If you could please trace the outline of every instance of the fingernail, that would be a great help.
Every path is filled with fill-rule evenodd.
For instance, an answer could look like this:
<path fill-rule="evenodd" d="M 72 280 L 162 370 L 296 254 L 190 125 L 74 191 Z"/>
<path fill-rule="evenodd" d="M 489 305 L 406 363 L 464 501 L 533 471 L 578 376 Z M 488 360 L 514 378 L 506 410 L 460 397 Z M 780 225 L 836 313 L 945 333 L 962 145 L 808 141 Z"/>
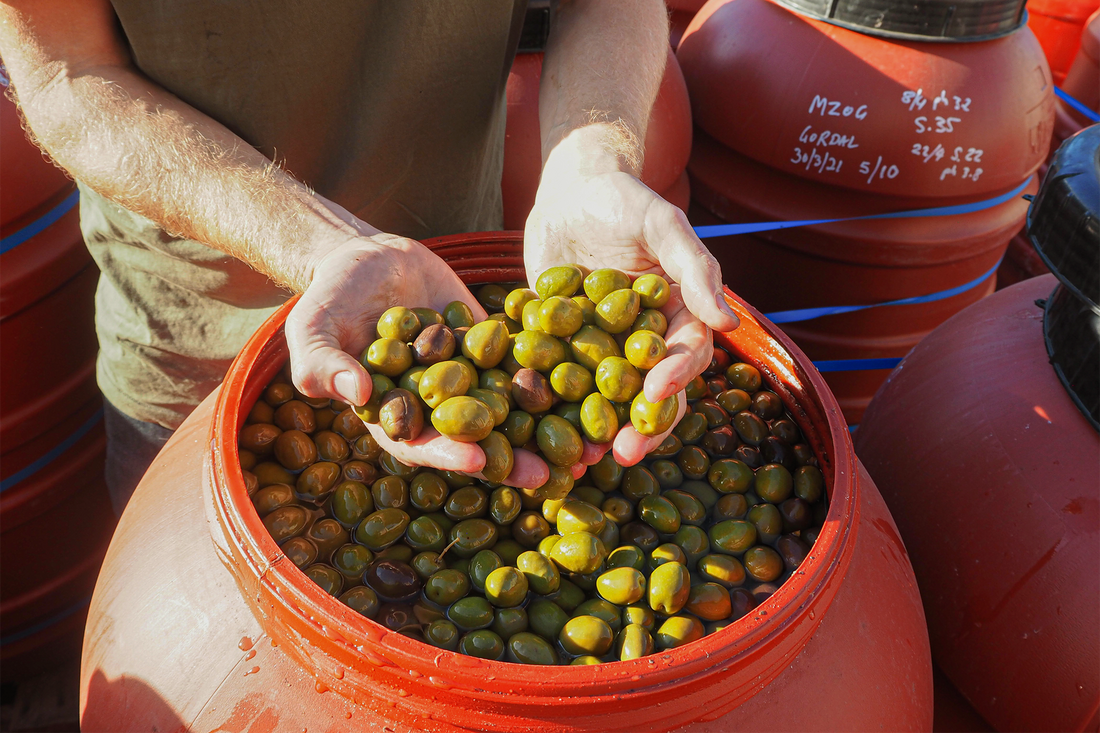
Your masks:
<path fill-rule="evenodd" d="M 334 376 L 334 387 L 336 392 L 347 402 L 352 405 L 357 406 L 361 405 L 358 394 L 358 389 L 357 382 L 353 374 L 349 371 L 341 371 Z"/>
<path fill-rule="evenodd" d="M 716 297 L 716 302 L 720 310 L 724 313 L 736 319 L 739 324 L 739 319 L 725 298 L 724 293 L 719 292 Z"/>

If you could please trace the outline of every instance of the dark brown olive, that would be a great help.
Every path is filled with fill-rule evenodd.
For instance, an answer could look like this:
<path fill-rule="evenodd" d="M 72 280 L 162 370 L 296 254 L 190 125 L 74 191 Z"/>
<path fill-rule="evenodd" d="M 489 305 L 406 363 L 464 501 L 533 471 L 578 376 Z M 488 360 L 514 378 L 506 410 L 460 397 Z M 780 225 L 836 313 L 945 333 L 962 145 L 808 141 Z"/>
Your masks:
<path fill-rule="evenodd" d="M 743 390 L 737 389 L 729 389 L 717 395 L 716 400 L 729 414 L 734 414 L 751 408 L 751 396 Z"/>
<path fill-rule="evenodd" d="M 769 429 L 772 435 L 782 440 L 792 446 L 802 441 L 801 432 L 795 423 L 789 419 L 781 418 L 770 422 Z"/>
<path fill-rule="evenodd" d="M 780 504 L 779 508 L 785 532 L 799 531 L 809 527 L 813 518 L 811 504 L 799 498 L 790 498 Z"/>
<path fill-rule="evenodd" d="M 371 484 L 377 476 L 378 472 L 374 465 L 361 460 L 353 460 L 343 465 L 342 476 L 344 480 L 355 481 L 366 484 Z"/>
<path fill-rule="evenodd" d="M 367 461 L 372 462 L 376 460 L 380 457 L 382 450 L 371 434 L 368 432 L 355 439 L 352 445 L 352 459 L 359 461 Z"/>
<path fill-rule="evenodd" d="M 317 448 L 308 435 L 298 430 L 290 430 L 281 433 L 275 441 L 274 452 L 278 462 L 292 472 L 299 472 L 317 460 Z"/>
<path fill-rule="evenodd" d="M 278 508 L 263 518 L 263 522 L 273 540 L 278 544 L 299 535 L 305 530 L 311 515 L 307 509 L 299 505 L 289 505 Z"/>
<path fill-rule="evenodd" d="M 516 372 L 512 379 L 512 396 L 519 409 L 530 414 L 542 413 L 550 409 L 553 403 L 553 394 L 550 382 L 544 375 L 534 369 L 524 368 Z"/>
<path fill-rule="evenodd" d="M 397 441 L 406 441 L 415 440 L 423 430 L 424 424 L 424 413 L 418 398 L 406 389 L 396 388 L 387 393 L 382 399 L 379 411 L 379 423 L 390 439 Z"/>
<path fill-rule="evenodd" d="M 712 521 L 716 522 L 745 518 L 749 508 L 749 506 L 744 495 L 735 493 L 723 495 L 714 506 Z"/>
<path fill-rule="evenodd" d="M 389 602 L 399 602 L 412 601 L 421 591 L 421 582 L 419 577 L 410 565 L 394 560 L 382 559 L 376 561 L 370 565 L 364 575 L 364 581 L 378 596 L 381 600 Z"/>
<path fill-rule="evenodd" d="M 804 443 L 800 443 L 793 446 L 793 449 L 796 460 L 800 466 L 818 466 L 818 462 L 812 448 L 808 445 Z"/>
<path fill-rule="evenodd" d="M 761 418 L 751 411 L 742 411 L 734 415 L 732 423 L 742 441 L 752 446 L 758 446 L 769 434 L 767 425 Z"/>
<path fill-rule="evenodd" d="M 753 395 L 751 410 L 765 421 L 773 420 L 782 416 L 784 411 L 784 407 L 782 402 L 778 395 L 773 392 L 766 390 L 762 390 Z"/>
<path fill-rule="evenodd" d="M 776 544 L 776 549 L 783 561 L 786 570 L 792 572 L 798 568 L 808 555 L 810 550 L 810 545 L 799 537 L 787 534 L 781 537 Z"/>
<path fill-rule="evenodd" d="M 712 358 L 705 372 L 711 374 L 724 373 L 731 363 L 731 357 L 723 348 L 717 346 L 713 347 Z"/>
<path fill-rule="evenodd" d="M 723 392 L 729 389 L 729 383 L 722 374 L 708 379 L 707 378 L 706 383 L 709 396 L 713 399 Z"/>
<path fill-rule="evenodd" d="M 623 525 L 620 530 L 620 543 L 626 545 L 634 545 L 647 553 L 651 552 L 660 545 L 660 538 L 656 529 L 641 521 L 632 521 Z"/>
<path fill-rule="evenodd" d="M 276 509 L 293 504 L 295 500 L 293 488 L 289 485 L 280 483 L 267 486 L 258 490 L 252 498 L 253 504 L 261 519 Z"/>
<path fill-rule="evenodd" d="M 261 399 L 255 403 L 247 415 L 246 420 L 246 424 L 265 423 L 273 423 L 275 411 L 273 407 Z"/>
<path fill-rule="evenodd" d="M 323 518 L 313 523 L 306 532 L 304 536 L 316 545 L 319 557 L 322 562 L 328 562 L 333 550 L 347 543 L 349 539 L 349 532 L 337 520 L 330 518 Z"/>
<path fill-rule="evenodd" d="M 330 430 L 333 423 L 338 413 L 337 411 L 329 408 L 314 409 L 316 430 L 321 431 L 325 431 Z"/>
<path fill-rule="evenodd" d="M 740 441 L 736 434 L 729 425 L 723 425 L 707 432 L 704 436 L 701 443 L 704 449 L 709 453 L 715 456 L 723 457 L 732 455 L 734 451 L 738 446 Z"/>
<path fill-rule="evenodd" d="M 264 395 L 265 401 L 271 405 L 276 407 L 294 398 L 294 389 L 289 383 L 281 382 L 274 382 L 266 388 Z"/>
<path fill-rule="evenodd" d="M 291 400 L 278 407 L 274 414 L 274 423 L 284 431 L 297 430 L 307 433 L 311 433 L 315 430 L 316 424 L 314 410 L 303 402 L 296 400 Z"/>
<path fill-rule="evenodd" d="M 256 462 L 255 455 L 247 451 L 238 451 L 241 458 L 242 475 L 246 488 L 247 494 L 251 497 L 259 490 L 259 482 L 257 477 L 249 469 L 255 466 Z M 250 459 L 246 461 L 246 456 Z"/>
<path fill-rule="evenodd" d="M 325 500 L 341 478 L 341 469 L 339 465 L 331 462 L 317 462 L 305 469 L 298 477 L 296 483 L 296 496 L 302 501 L 319 504 Z"/>
<path fill-rule="evenodd" d="M 734 451 L 733 458 L 742 462 L 752 469 L 756 469 L 764 465 L 764 461 L 759 450 L 752 446 L 746 445 L 741 445 Z"/>
<path fill-rule="evenodd" d="M 262 457 L 273 453 L 275 441 L 283 431 L 275 425 L 260 423 L 245 426 L 240 432 L 238 441 L 240 447 Z"/>
<path fill-rule="evenodd" d="M 271 461 L 258 463 L 253 467 L 252 472 L 256 477 L 260 488 L 278 483 L 284 483 L 293 485 L 296 479 L 292 473 L 278 463 Z"/>
<path fill-rule="evenodd" d="M 701 447 L 688 445 L 684 448 L 679 455 L 677 463 L 685 476 L 691 479 L 702 479 L 706 477 L 711 465 L 710 459 Z"/>
<path fill-rule="evenodd" d="M 305 537 L 300 536 L 291 538 L 281 545 L 282 551 L 293 564 L 300 569 L 304 569 L 312 564 L 316 561 L 318 554 L 318 550 L 315 544 Z"/>
<path fill-rule="evenodd" d="M 794 471 L 798 466 L 796 459 L 790 445 L 784 441 L 773 436 L 768 436 L 760 444 L 759 449 L 762 457 L 765 462 L 770 464 L 772 463 L 784 465 L 790 471 Z"/>
<path fill-rule="evenodd" d="M 694 412 L 701 415 L 706 419 L 707 425 L 707 429 L 713 429 L 730 423 L 730 418 L 728 413 L 714 399 L 701 399 L 695 403 L 692 408 Z"/>
<path fill-rule="evenodd" d="M 535 549 L 541 541 L 550 534 L 550 525 L 538 512 L 528 511 L 520 514 L 512 526 L 513 539 L 524 547 L 530 549 Z"/>
<path fill-rule="evenodd" d="M 379 608 L 375 620 L 392 631 L 403 632 L 413 629 L 419 629 L 420 623 L 416 617 L 414 607 L 407 603 L 384 603 Z"/>
<path fill-rule="evenodd" d="M 327 430 L 316 433 L 313 439 L 316 446 L 319 460 L 339 463 L 348 459 L 351 451 L 347 441 L 337 433 Z"/>
<path fill-rule="evenodd" d="M 367 429 L 362 420 L 358 418 L 353 409 L 349 408 L 337 414 L 330 429 L 343 437 L 350 442 L 367 433 Z"/>
<path fill-rule="evenodd" d="M 432 324 L 423 329 L 412 344 L 412 350 L 415 362 L 420 365 L 427 366 L 449 359 L 454 355 L 456 348 L 456 339 L 450 328 L 442 324 Z"/>
<path fill-rule="evenodd" d="M 731 605 L 731 613 L 730 618 L 734 620 L 738 619 L 744 616 L 759 605 L 757 600 L 750 591 L 744 588 L 735 588 L 730 591 Z"/>

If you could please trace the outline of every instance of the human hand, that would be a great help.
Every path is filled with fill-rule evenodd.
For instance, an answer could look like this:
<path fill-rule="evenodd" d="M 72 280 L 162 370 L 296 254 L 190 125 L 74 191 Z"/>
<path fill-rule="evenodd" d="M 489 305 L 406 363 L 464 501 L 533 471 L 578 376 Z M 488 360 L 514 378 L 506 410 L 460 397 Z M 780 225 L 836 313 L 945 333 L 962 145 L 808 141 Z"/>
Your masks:
<path fill-rule="evenodd" d="M 441 312 L 448 303 L 458 300 L 468 304 L 477 322 L 486 318 L 484 310 L 450 267 L 418 241 L 379 233 L 354 237 L 329 251 L 314 267 L 312 281 L 289 314 L 285 327 L 294 385 L 308 397 L 327 397 L 363 406 L 371 396 L 372 380 L 353 354 L 360 354 L 374 339 L 377 320 L 390 306 L 429 307 Z M 417 439 L 405 442 L 391 441 L 378 424 L 366 425 L 381 447 L 405 464 L 427 466 L 477 475 L 485 466 L 485 452 L 475 443 L 463 443 L 441 436 L 428 422 Z M 550 476 L 546 464 L 534 454 L 518 448 L 514 453 L 514 468 L 505 483 L 520 488 L 537 488 Z"/>
<path fill-rule="evenodd" d="M 729 332 L 740 323 L 724 299 L 719 265 L 695 235 L 683 212 L 667 202 L 619 166 L 612 155 L 601 160 L 599 150 L 588 156 L 584 141 L 572 142 L 568 136 L 548 157 L 534 205 L 525 228 L 525 261 L 529 283 L 534 283 L 540 273 L 549 267 L 572 262 L 590 268 L 614 267 L 635 277 L 651 272 L 670 280 L 671 298 L 661 310 L 668 320 L 666 357 L 646 375 L 643 389 L 647 400 L 655 402 L 680 392 L 678 421 L 686 409 L 685 386 L 706 368 L 712 356 L 712 328 Z M 586 449 L 585 460 L 598 459 L 611 447 L 619 464 L 632 466 L 660 444 L 669 432 L 647 438 L 628 426 L 619 433 L 612 444 Z"/>

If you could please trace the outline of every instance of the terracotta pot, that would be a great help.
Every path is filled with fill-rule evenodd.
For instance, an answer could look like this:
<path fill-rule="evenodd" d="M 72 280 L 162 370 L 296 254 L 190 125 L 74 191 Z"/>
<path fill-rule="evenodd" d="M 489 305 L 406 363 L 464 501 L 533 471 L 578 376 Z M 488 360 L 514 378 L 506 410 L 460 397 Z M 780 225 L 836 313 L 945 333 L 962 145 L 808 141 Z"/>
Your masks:
<path fill-rule="evenodd" d="M 1028 17 L 1028 26 L 1033 32 L 1041 45 L 1046 56 L 1056 85 L 1062 87 L 1068 71 L 1078 53 L 1082 40 L 1082 33 L 1090 15 L 1094 14 L 1100 6 L 1099 0 L 1029 0 L 1027 5 Z"/>
<path fill-rule="evenodd" d="M 73 182 L 47 159 L 40 149 L 28 139 L 23 129 L 21 116 L 14 103 L 4 94 L 0 94 L 0 175 L 0 237 L 7 237 L 32 222 L 63 201 L 75 189 Z"/>

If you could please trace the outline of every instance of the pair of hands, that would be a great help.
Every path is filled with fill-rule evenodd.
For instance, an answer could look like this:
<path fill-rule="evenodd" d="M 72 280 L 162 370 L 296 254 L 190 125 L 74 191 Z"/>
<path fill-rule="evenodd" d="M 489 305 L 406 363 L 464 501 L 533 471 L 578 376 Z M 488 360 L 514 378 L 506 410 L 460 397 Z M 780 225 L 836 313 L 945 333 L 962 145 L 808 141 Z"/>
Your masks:
<path fill-rule="evenodd" d="M 659 273 L 671 282 L 673 295 L 662 310 L 668 321 L 666 358 L 645 376 L 644 393 L 651 403 L 681 392 L 679 419 L 687 408 L 683 388 L 710 363 L 712 351 L 711 328 L 731 331 L 739 322 L 723 298 L 719 266 L 695 235 L 682 211 L 660 198 L 633 176 L 621 171 L 572 174 L 548 181 L 546 172 L 525 230 L 525 264 L 530 284 L 548 267 L 572 262 L 586 267 L 613 267 L 634 276 Z M 330 397 L 361 406 L 370 397 L 371 379 L 352 354 L 360 354 L 372 341 L 378 316 L 392 306 L 443 308 L 456 299 L 468 304 L 479 322 L 488 316 L 458 277 L 440 258 L 417 241 L 391 235 L 375 234 L 355 237 L 326 254 L 315 266 L 311 283 L 289 315 L 285 328 L 295 386 L 309 397 Z M 484 467 L 485 455 L 477 444 L 451 441 L 428 426 L 414 442 L 391 442 L 378 425 L 367 426 L 381 447 L 405 463 L 476 474 Z M 580 463 L 572 468 L 577 479 L 610 449 L 621 466 L 634 465 L 668 436 L 644 437 L 627 424 L 610 444 L 586 444 Z M 518 448 L 513 470 L 505 484 L 521 488 L 538 488 L 550 477 L 548 467 L 537 455 Z"/>

